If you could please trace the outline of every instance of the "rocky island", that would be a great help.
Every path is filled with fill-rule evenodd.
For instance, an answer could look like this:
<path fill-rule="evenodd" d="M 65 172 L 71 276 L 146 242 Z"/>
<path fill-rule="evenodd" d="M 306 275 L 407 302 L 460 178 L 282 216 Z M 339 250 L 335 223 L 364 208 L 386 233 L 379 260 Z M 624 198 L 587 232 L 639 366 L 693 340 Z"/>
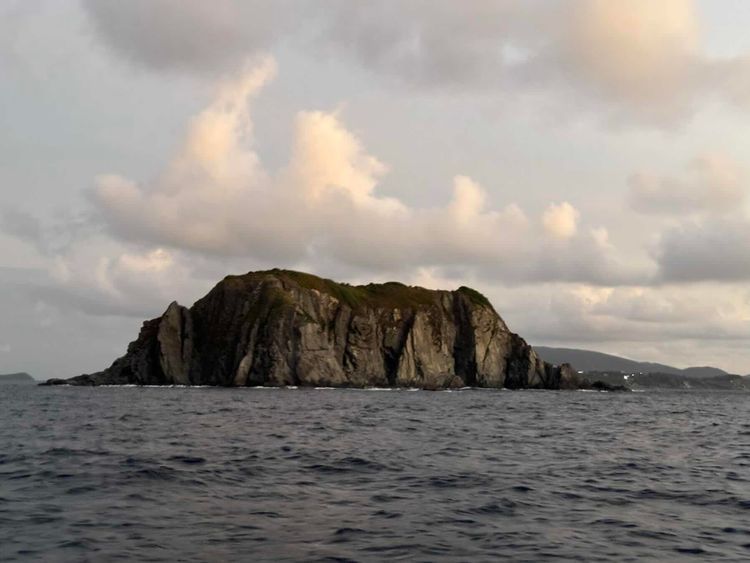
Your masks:
<path fill-rule="evenodd" d="M 25 372 L 17 372 L 19 373 L 0 374 L 0 384 L 24 384 L 35 383 L 35 380 L 32 376 Z"/>
<path fill-rule="evenodd" d="M 524 339 L 511 331 L 483 294 L 464 286 L 454 291 L 430 290 L 394 282 L 356 286 L 338 283 L 304 273 L 277 269 L 227 277 L 190 308 L 172 302 L 161 317 L 144 322 L 138 338 L 128 346 L 127 353 L 103 371 L 62 380 L 48 380 L 47 384 L 93 385 L 112 384 L 250 386 L 395 387 L 438 389 L 465 387 L 571 389 L 588 385 L 567 363 L 559 366 L 544 362 Z"/>

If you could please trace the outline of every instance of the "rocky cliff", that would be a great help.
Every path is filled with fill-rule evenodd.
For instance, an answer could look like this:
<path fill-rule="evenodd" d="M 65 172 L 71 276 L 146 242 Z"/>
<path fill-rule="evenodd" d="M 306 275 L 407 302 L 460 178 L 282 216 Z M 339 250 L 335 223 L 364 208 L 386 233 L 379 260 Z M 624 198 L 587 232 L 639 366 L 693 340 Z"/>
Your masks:
<path fill-rule="evenodd" d="M 102 372 L 48 382 L 81 385 L 117 384 L 255 386 L 410 387 L 437 389 L 467 386 L 521 388 L 577 388 L 583 383 L 569 365 L 556 366 L 543 362 L 522 338 L 511 332 L 484 295 L 463 286 L 455 291 L 436 291 L 394 283 L 350 286 L 298 272 L 274 270 L 227 277 L 189 309 L 173 302 L 161 317 L 145 322 L 137 339 L 129 345 L 127 353 Z"/>

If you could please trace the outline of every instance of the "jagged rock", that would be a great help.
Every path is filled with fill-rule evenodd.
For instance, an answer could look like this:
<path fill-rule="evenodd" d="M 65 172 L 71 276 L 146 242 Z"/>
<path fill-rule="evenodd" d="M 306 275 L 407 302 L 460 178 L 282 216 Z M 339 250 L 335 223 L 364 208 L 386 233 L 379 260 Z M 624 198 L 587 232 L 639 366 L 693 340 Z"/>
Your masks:
<path fill-rule="evenodd" d="M 466 386 L 557 389 L 578 388 L 583 382 L 570 365 L 555 366 L 543 362 L 521 337 L 511 332 L 484 296 L 464 286 L 455 291 L 435 291 L 394 283 L 351 286 L 297 272 L 274 270 L 227 277 L 189 309 L 172 302 L 161 317 L 145 322 L 136 341 L 130 343 L 127 353 L 102 372 L 49 383 L 54 384 L 94 385 L 111 384 L 266 386 L 298 385 L 344 387 L 388 386 L 440 389 Z"/>
<path fill-rule="evenodd" d="M 593 390 L 601 391 L 614 392 L 629 392 L 632 390 L 628 387 L 623 385 L 610 384 L 601 380 L 597 380 L 592 383 L 588 384 L 584 384 L 584 386 Z"/>

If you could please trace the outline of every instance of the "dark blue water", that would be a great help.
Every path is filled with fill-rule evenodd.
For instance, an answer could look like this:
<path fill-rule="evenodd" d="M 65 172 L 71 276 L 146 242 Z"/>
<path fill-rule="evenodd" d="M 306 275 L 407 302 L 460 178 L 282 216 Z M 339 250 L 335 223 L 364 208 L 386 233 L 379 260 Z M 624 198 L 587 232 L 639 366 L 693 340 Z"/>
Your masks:
<path fill-rule="evenodd" d="M 261 560 L 378 561 L 487 561 L 505 557 L 520 561 L 559 560 L 622 561 L 741 560 L 750 558 L 750 394 L 703 392 L 606 393 L 478 391 L 443 392 L 173 388 L 48 388 L 6 386 L 0 387 L 0 561 L 257 561 Z"/>

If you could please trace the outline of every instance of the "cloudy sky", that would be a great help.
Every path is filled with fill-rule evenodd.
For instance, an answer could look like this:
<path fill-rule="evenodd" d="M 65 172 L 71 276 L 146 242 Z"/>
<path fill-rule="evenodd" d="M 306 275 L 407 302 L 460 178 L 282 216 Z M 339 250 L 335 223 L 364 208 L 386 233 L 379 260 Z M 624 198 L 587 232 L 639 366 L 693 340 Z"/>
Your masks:
<path fill-rule="evenodd" d="M 173 298 L 189 305 L 225 275 L 278 266 L 299 269 L 350 282 L 394 279 L 432 287 L 471 285 L 487 294 L 510 326 L 535 344 L 581 347 L 682 366 L 707 364 L 750 374 L 750 141 L 750 3 L 743 0 L 517 0 L 416 0 L 369 2 L 342 0 L 89 0 L 4 0 L 0 10 L 0 372 L 26 370 L 39 377 L 68 376 L 105 368 L 135 336 L 143 319 L 159 315 Z"/>

